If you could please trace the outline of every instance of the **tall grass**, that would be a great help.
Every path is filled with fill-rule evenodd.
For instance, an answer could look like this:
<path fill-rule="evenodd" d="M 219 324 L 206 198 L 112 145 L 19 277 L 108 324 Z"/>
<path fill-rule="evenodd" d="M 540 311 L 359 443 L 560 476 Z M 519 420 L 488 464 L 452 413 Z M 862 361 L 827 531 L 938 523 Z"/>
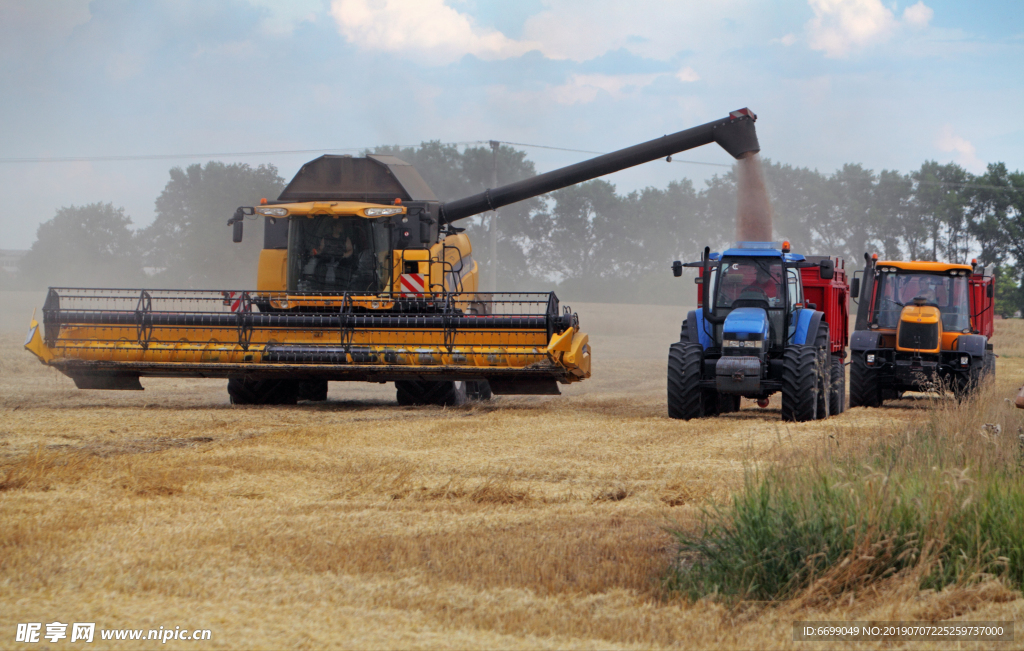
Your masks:
<path fill-rule="evenodd" d="M 674 530 L 680 553 L 666 580 L 667 587 L 696 599 L 709 595 L 756 600 L 788 599 L 803 591 L 816 591 L 827 597 L 862 588 L 890 576 L 914 573 L 923 588 L 939 588 L 992 576 L 1001 577 L 1010 587 L 1024 587 L 1024 486 L 1022 416 L 988 386 L 975 398 L 961 402 L 938 399 L 926 420 L 914 426 L 896 425 L 865 442 L 830 436 L 830 445 L 810 458 L 793 456 L 762 470 L 751 469 L 729 508 L 706 509 L 697 535 Z"/>

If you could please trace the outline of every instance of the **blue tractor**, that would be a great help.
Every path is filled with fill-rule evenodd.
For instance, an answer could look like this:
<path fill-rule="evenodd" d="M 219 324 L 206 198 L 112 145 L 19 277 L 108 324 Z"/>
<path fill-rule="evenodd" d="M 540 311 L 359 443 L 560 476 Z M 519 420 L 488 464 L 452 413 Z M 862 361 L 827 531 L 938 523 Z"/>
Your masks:
<path fill-rule="evenodd" d="M 673 263 L 673 275 L 681 277 L 683 267 L 696 267 L 701 271 L 695 280 L 700 286 L 699 310 L 691 311 L 683 322 L 679 342 L 671 345 L 668 363 L 668 411 L 670 417 L 685 420 L 737 411 L 742 397 L 754 399 L 765 408 L 772 393 L 782 392 L 782 419 L 789 421 L 810 421 L 841 412 L 845 407 L 845 376 L 843 363 L 848 326 L 848 287 L 842 261 L 831 257 L 808 257 L 790 252 L 789 243 L 741 242 L 735 247 L 716 254 L 706 248 L 700 262 Z M 811 295 L 822 304 L 809 303 Z"/>

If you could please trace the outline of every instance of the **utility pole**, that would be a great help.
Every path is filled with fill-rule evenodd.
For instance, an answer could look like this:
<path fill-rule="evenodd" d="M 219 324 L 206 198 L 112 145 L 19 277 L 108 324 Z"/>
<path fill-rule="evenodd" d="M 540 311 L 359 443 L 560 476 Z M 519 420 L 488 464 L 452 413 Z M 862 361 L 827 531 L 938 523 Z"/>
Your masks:
<path fill-rule="evenodd" d="M 491 271 L 489 277 L 488 290 L 492 293 L 497 291 L 498 262 L 497 247 L 497 210 L 491 212 L 489 227 Z M 498 184 L 497 175 L 497 159 L 500 142 L 491 140 L 490 145 L 492 149 L 492 171 L 491 188 L 497 188 Z"/>

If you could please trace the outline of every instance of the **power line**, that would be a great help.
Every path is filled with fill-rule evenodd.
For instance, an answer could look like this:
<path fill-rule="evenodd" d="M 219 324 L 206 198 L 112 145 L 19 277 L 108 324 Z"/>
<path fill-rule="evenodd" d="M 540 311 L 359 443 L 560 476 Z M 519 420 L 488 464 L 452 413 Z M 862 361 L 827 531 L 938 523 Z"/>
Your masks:
<path fill-rule="evenodd" d="M 166 154 L 97 156 L 63 157 L 22 157 L 0 158 L 0 164 L 34 164 L 92 162 L 121 162 L 155 160 L 198 159 L 225 157 L 234 157 L 324 154 L 336 152 L 350 152 L 373 151 L 382 147 L 415 148 L 421 145 L 382 145 L 374 147 L 361 147 L 231 152 Z M 1023 188 L 1017 188 L 960 182 L 926 181 L 916 180 L 917 185 L 932 185 L 1014 192 L 1024 192 Z M 507 145 L 595 155 L 602 155 L 609 152 L 578 149 L 536 144 L 505 141 L 494 141 Z M 732 164 L 673 159 L 669 162 L 696 165 L 731 168 Z M 486 144 L 491 141 L 472 141 L 448 142 L 438 144 L 444 145 L 465 146 Z"/>

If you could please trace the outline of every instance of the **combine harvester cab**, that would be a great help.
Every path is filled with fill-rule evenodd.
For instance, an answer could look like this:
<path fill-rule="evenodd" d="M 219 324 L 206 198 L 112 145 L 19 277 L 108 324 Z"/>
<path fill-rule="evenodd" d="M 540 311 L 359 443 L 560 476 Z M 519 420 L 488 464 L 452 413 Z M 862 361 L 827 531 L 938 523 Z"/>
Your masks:
<path fill-rule="evenodd" d="M 684 420 L 738 411 L 741 397 L 754 399 L 765 408 L 772 393 L 781 392 L 783 420 L 809 421 L 840 413 L 845 409 L 844 362 L 848 330 L 849 289 L 843 259 L 792 254 L 788 243 L 740 242 L 736 247 L 717 254 L 706 248 L 700 262 L 674 263 L 673 272 L 679 278 L 684 267 L 698 268 L 698 310 L 691 311 L 683 322 L 679 342 L 671 345 L 668 366 L 668 416 Z"/>
<path fill-rule="evenodd" d="M 971 265 L 933 262 L 879 261 L 877 254 L 865 255 L 866 264 L 862 278 L 854 278 L 853 297 L 859 298 L 855 330 L 851 339 L 850 405 L 878 407 L 886 400 L 898 399 L 906 391 L 950 390 L 959 397 L 975 391 L 986 378 L 995 376 L 995 356 L 990 339 L 993 333 L 994 282 L 991 271 L 973 261 Z"/>
<path fill-rule="evenodd" d="M 33 320 L 26 347 L 43 362 L 72 377 L 82 389 L 141 389 L 141 376 L 227 377 L 231 401 L 237 404 L 290 404 L 302 399 L 325 400 L 328 381 L 395 382 L 399 404 L 459 404 L 468 398 L 487 399 L 493 394 L 559 394 L 558 386 L 590 377 L 591 349 L 575 315 L 552 293 L 478 293 L 478 269 L 468 237 L 453 224 L 458 220 L 715 141 L 736 158 L 758 150 L 753 113 L 743 108 L 725 118 L 452 202 L 440 203 L 414 167 L 392 156 L 324 156 L 304 165 L 277 200 L 239 208 L 229 221 L 236 243 L 242 240 L 245 219 L 264 219 L 264 239 L 255 291 L 50 288 L 41 325 Z"/>

